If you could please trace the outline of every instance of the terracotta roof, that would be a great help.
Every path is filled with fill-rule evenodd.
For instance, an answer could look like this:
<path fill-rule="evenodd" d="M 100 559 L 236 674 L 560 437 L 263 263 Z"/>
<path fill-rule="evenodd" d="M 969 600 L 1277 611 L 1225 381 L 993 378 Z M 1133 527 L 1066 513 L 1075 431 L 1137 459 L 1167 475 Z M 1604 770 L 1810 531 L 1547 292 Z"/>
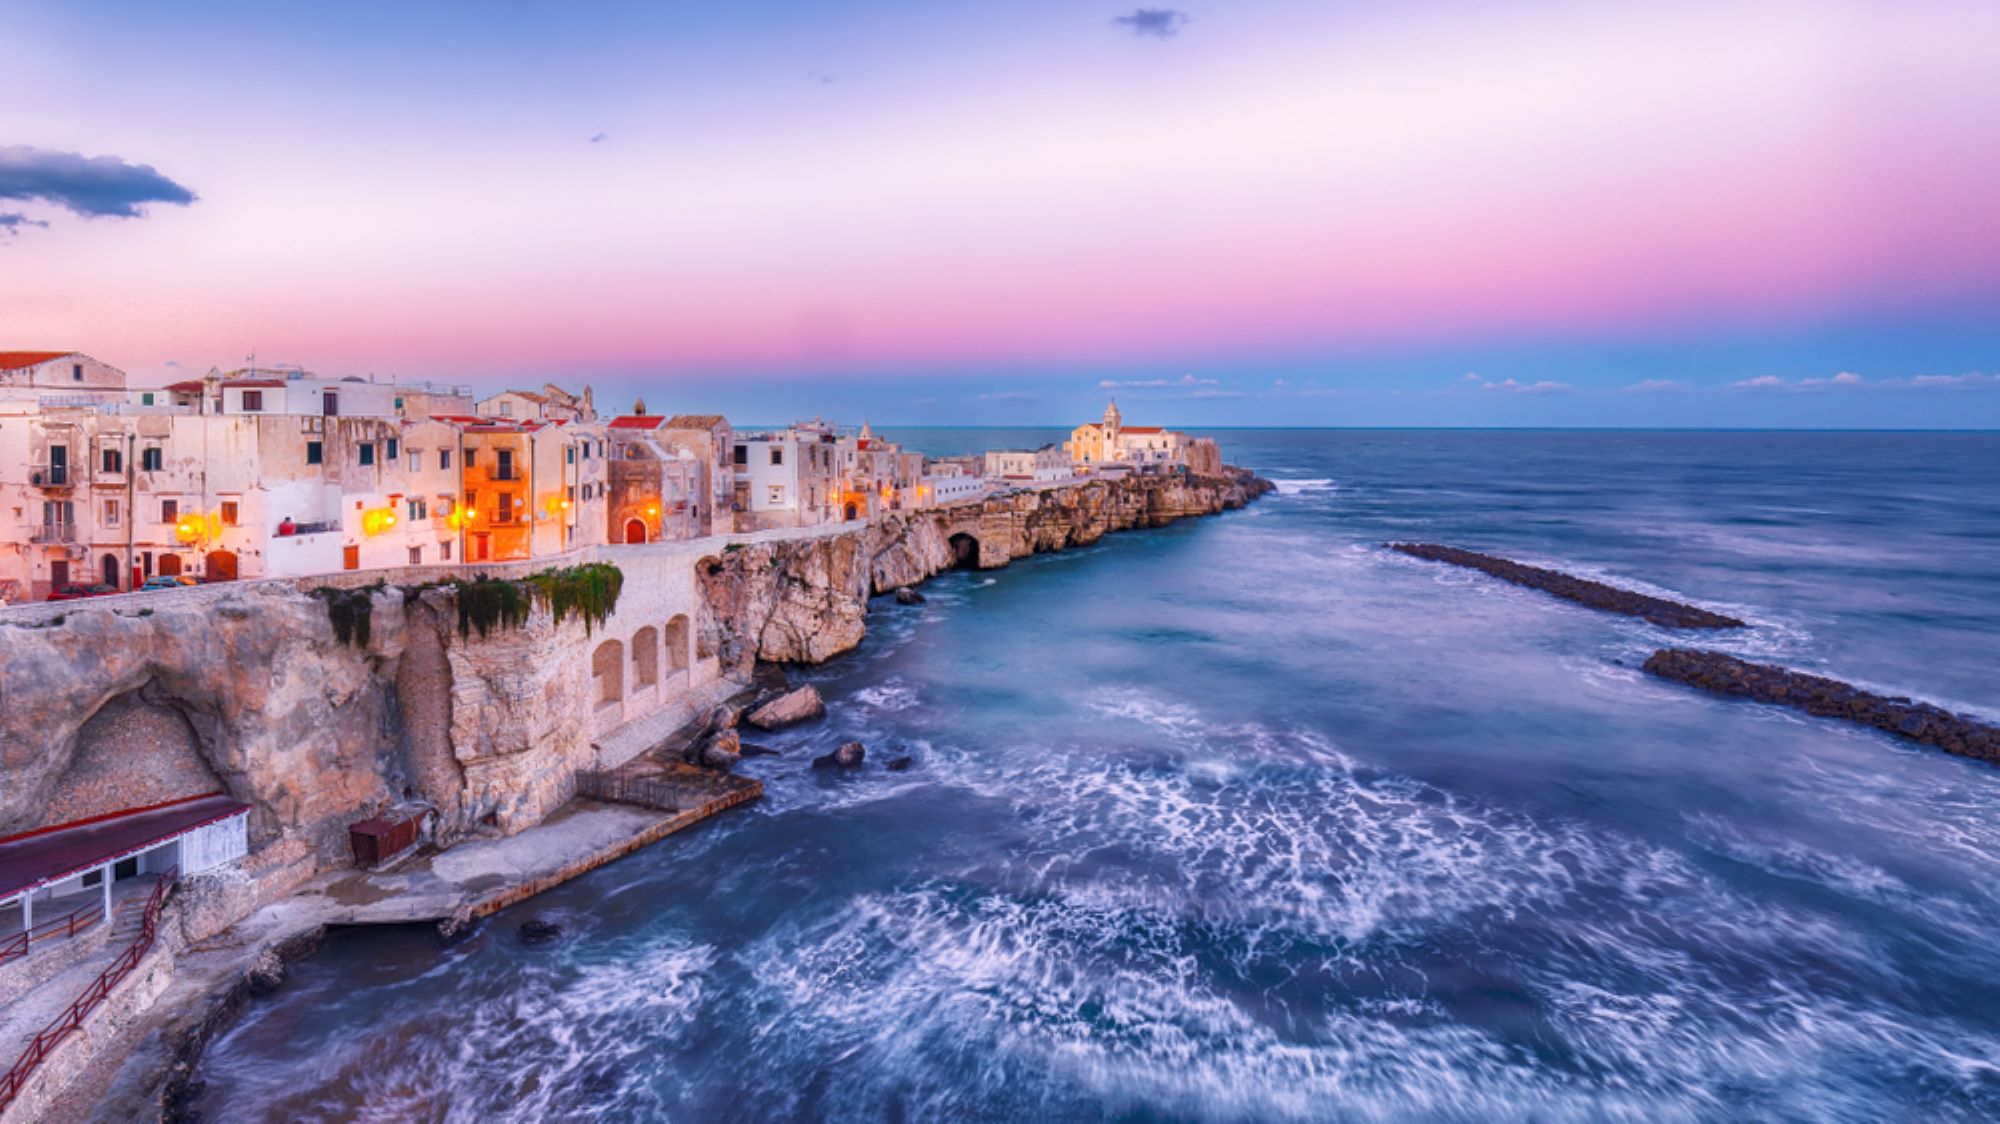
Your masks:
<path fill-rule="evenodd" d="M 201 393 L 205 387 L 201 380 L 185 380 L 167 385 L 161 389 L 171 392 L 180 393 Z"/>
<path fill-rule="evenodd" d="M 647 415 L 629 415 L 615 418 L 608 423 L 610 428 L 617 429 L 656 429 L 667 423 L 665 419 L 657 416 Z"/>
<path fill-rule="evenodd" d="M 1164 428 L 1156 426 L 1151 427 L 1129 426 L 1121 426 L 1121 432 L 1131 434 L 1158 434 L 1164 432 Z"/>
<path fill-rule="evenodd" d="M 725 422 L 724 415 L 675 415 L 667 420 L 667 427 L 677 429 L 708 429 Z"/>
<path fill-rule="evenodd" d="M 17 370 L 40 365 L 44 363 L 78 353 L 73 351 L 0 351 L 0 370 Z"/>
<path fill-rule="evenodd" d="M 226 382 L 222 384 L 225 388 L 254 389 L 267 389 L 282 388 L 287 385 L 285 380 L 279 379 L 244 379 Z"/>

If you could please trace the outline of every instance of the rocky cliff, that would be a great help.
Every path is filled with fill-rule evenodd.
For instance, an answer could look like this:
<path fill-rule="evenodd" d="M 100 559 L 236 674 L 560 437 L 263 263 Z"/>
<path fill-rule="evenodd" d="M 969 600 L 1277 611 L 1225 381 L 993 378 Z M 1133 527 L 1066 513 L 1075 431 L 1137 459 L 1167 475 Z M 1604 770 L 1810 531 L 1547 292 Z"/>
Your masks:
<path fill-rule="evenodd" d="M 853 648 L 863 639 L 868 596 L 912 585 L 954 567 L 995 568 L 1032 554 L 1088 545 L 1115 531 L 1162 526 L 1180 519 L 1234 509 L 1271 490 L 1272 484 L 1245 470 L 1230 468 L 1216 477 L 1144 477 L 1017 493 L 969 505 L 894 514 L 848 533 L 735 547 L 705 565 L 698 577 L 706 609 L 700 622 L 702 646 L 741 674 L 755 661 L 817 663 Z"/>

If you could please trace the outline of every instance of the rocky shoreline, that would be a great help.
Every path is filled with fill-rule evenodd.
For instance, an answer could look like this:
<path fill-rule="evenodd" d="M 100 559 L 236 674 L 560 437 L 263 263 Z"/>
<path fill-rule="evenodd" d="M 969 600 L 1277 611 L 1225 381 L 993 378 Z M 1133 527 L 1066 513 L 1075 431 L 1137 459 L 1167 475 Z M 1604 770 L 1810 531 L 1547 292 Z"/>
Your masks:
<path fill-rule="evenodd" d="M 1420 559 L 1471 568 L 1520 586 L 1536 589 L 1594 609 L 1636 617 L 1663 627 L 1683 629 L 1723 629 L 1745 627 L 1744 621 L 1690 605 L 1614 587 L 1607 584 L 1464 549 L 1432 543 L 1395 542 L 1384 544 L 1391 550 Z"/>
<path fill-rule="evenodd" d="M 1755 663 L 1717 652 L 1692 649 L 1664 649 L 1656 651 L 1643 665 L 1645 672 L 1716 693 L 1790 707 L 1815 716 L 1838 719 L 1885 731 L 1905 739 L 1992 764 L 2000 764 L 2000 728 L 1906 697 L 1881 696 L 1834 679 L 1804 673 L 1777 666 Z"/>
<path fill-rule="evenodd" d="M 725 679 L 745 684 L 739 693 L 671 733 L 651 753 L 725 771 L 738 757 L 770 752 L 742 743 L 737 727 L 772 728 L 815 719 L 825 713 L 815 691 L 790 687 L 778 663 L 821 663 L 859 644 L 871 595 L 895 593 L 905 605 L 922 602 L 911 587 L 954 567 L 996 568 L 1019 556 L 1092 544 L 1108 532 L 1152 527 L 1241 507 L 1275 487 L 1249 471 L 1228 466 L 1219 477 L 1160 476 L 1026 492 L 976 505 L 893 516 L 863 528 L 817 537 L 727 546 L 697 567 L 696 584 L 704 610 L 697 622 L 699 648 L 719 656 Z M 218 962 L 198 979 L 184 980 L 187 1002 L 127 1055 L 127 1063 L 95 1092 L 73 1087 L 65 1092 L 65 1107 L 171 1119 L 186 1119 L 200 1087 L 194 1075 L 209 1044 L 235 1022 L 254 998 L 282 984 L 288 962 L 311 955 L 332 925 L 322 921 L 267 932 L 211 954 Z M 817 768 L 859 769 L 866 750 L 851 742 L 814 763 Z M 506 903 L 518 900 L 585 869 L 582 863 L 559 878 L 538 880 L 505 893 Z M 909 757 L 892 757 L 884 766 L 893 771 L 909 767 Z M 973 539 L 969 558 L 959 543 Z"/>

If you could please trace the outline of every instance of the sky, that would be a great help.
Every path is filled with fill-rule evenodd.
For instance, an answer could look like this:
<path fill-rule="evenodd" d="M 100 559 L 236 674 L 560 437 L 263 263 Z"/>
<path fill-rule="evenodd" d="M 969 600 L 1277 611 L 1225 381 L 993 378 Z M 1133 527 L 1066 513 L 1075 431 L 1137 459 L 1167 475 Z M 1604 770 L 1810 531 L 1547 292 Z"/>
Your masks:
<path fill-rule="evenodd" d="M 1075 0 L 394 5 L 0 3 L 10 62 L 0 101 L 0 349 L 80 349 L 152 383 L 246 362 L 299 364 L 321 373 L 508 385 L 592 384 L 601 405 L 723 412 L 758 423 L 814 414 L 886 424 L 1063 424 L 1095 416 L 1113 394 L 1133 424 L 2000 427 L 2000 5 L 1987 0 L 1757 2 L 1180 0 L 1161 8 Z"/>

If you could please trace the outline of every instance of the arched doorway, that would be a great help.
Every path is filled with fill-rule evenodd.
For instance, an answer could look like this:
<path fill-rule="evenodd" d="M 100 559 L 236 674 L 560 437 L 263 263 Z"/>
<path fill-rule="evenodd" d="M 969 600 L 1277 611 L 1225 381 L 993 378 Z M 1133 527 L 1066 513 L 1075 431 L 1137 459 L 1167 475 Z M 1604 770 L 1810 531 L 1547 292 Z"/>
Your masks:
<path fill-rule="evenodd" d="M 857 507 L 854 503 L 850 502 L 845 505 L 845 520 L 852 521 L 858 518 L 858 511 Z"/>
<path fill-rule="evenodd" d="M 974 536 L 964 533 L 950 535 L 949 544 L 954 556 L 953 567 L 961 569 L 978 569 L 980 561 L 980 544 Z"/>
<path fill-rule="evenodd" d="M 117 558 L 110 554 L 104 554 L 101 560 L 102 583 L 117 588 L 121 586 L 120 577 L 121 567 Z"/>
<path fill-rule="evenodd" d="M 667 656 L 667 665 L 670 672 L 679 672 L 686 671 L 690 665 L 689 644 L 689 618 L 683 614 L 672 617 L 665 628 L 665 641 Z"/>
<path fill-rule="evenodd" d="M 206 578 L 211 581 L 232 581 L 238 578 L 238 560 L 236 555 L 229 551 L 213 551 L 206 556 L 205 565 Z"/>
<path fill-rule="evenodd" d="M 657 685 L 660 648 L 658 631 L 650 625 L 638 630 L 633 636 L 631 642 L 631 653 L 635 688 L 642 691 Z"/>
<path fill-rule="evenodd" d="M 643 519 L 633 518 L 626 522 L 623 541 L 628 544 L 635 543 L 643 543 L 647 541 L 647 529 Z"/>
<path fill-rule="evenodd" d="M 600 710 L 620 706 L 624 692 L 624 645 L 614 639 L 602 642 L 594 652 L 592 664 L 594 689 L 594 703 Z"/>
<path fill-rule="evenodd" d="M 178 555 L 167 553 L 159 556 L 157 565 L 158 575 L 163 576 L 179 576 L 182 571 L 182 560 Z"/>

